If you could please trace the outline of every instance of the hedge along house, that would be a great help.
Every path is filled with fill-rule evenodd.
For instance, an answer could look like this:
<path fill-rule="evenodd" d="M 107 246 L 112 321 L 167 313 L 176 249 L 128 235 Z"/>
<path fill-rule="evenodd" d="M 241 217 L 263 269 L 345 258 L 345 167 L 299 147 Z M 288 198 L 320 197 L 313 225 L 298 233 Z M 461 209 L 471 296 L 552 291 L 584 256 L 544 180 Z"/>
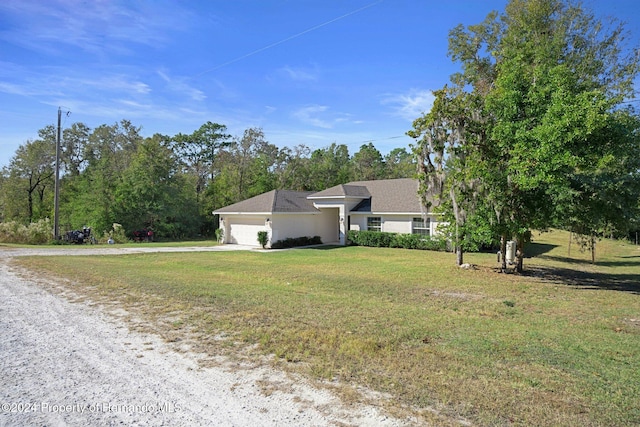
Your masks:
<path fill-rule="evenodd" d="M 319 192 L 301 192 L 282 190 L 274 190 L 217 210 L 212 213 L 220 215 L 220 226 L 224 232 L 224 242 L 254 246 L 259 246 L 257 238 L 258 231 L 268 231 L 268 248 L 272 243 L 289 238 L 320 236 L 322 243 L 347 244 L 346 234 L 348 230 L 364 230 L 426 235 L 430 236 L 435 234 L 439 216 L 426 211 L 418 195 L 419 182 L 414 179 L 388 179 L 390 180 L 357 181 L 335 186 Z"/>

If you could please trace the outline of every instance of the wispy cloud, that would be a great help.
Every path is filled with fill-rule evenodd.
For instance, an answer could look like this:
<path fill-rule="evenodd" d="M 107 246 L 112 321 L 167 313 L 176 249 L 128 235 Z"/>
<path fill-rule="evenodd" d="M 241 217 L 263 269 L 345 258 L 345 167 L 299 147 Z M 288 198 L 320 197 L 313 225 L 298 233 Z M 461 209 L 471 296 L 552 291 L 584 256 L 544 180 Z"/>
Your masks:
<path fill-rule="evenodd" d="M 348 122 L 355 124 L 360 123 L 359 121 L 352 120 L 350 115 L 345 113 L 336 113 L 330 112 L 328 106 L 320 105 L 311 105 L 300 108 L 292 113 L 292 117 L 307 125 L 325 129 L 333 129 L 336 125 Z"/>
<path fill-rule="evenodd" d="M 406 120 L 412 121 L 419 117 L 423 114 L 429 112 L 433 104 L 435 98 L 431 90 L 424 90 L 412 89 L 406 93 L 400 94 L 390 94 L 383 97 L 382 104 L 385 105 L 390 105 L 393 109 L 393 114 Z"/>
<path fill-rule="evenodd" d="M 62 106 L 70 111 L 73 118 L 82 117 L 81 121 L 86 121 L 90 123 L 106 123 L 119 121 L 124 118 L 136 121 L 136 124 L 143 124 L 150 120 L 154 120 L 164 122 L 169 122 L 173 121 L 182 116 L 175 109 L 170 106 L 162 105 L 150 102 L 146 102 L 124 97 L 120 98 L 92 99 L 73 97 L 66 97 L 48 101 L 43 103 L 54 107 Z M 161 132 L 161 129 L 153 129 L 153 131 Z"/>
<path fill-rule="evenodd" d="M 320 114 L 328 110 L 328 106 L 314 105 L 301 108 L 293 112 L 292 115 L 295 118 L 306 124 L 322 128 L 328 129 L 333 126 L 327 121 L 319 117 Z"/>
<path fill-rule="evenodd" d="M 116 74 L 114 75 L 107 75 L 96 79 L 92 79 L 85 76 L 81 77 L 73 77 L 66 79 L 68 88 L 81 89 L 77 86 L 81 86 L 85 89 L 89 88 L 106 92 L 127 93 L 131 94 L 144 95 L 151 92 L 151 87 L 146 83 L 142 82 L 123 74 Z"/>
<path fill-rule="evenodd" d="M 135 96 L 144 96 L 151 92 L 150 85 L 127 74 L 119 73 L 101 74 L 99 70 L 94 70 L 78 72 L 72 69 L 66 68 L 50 67 L 26 69 L 21 69 L 15 66 L 11 73 L 0 73 L 0 92 L 16 95 L 35 97 L 63 96 L 65 94 L 82 94 L 87 97 L 95 96 L 102 97 L 104 93 L 124 93 Z"/>
<path fill-rule="evenodd" d="M 167 73 L 161 70 L 158 70 L 157 73 L 166 83 L 168 89 L 172 91 L 180 94 L 185 95 L 194 101 L 202 101 L 207 98 L 204 92 L 188 84 L 185 79 L 179 78 L 174 78 L 170 77 Z"/>
<path fill-rule="evenodd" d="M 84 121 L 93 116 L 102 122 L 117 121 L 123 118 L 132 119 L 153 120 L 165 122 L 180 121 L 187 122 L 196 116 L 200 120 L 206 117 L 211 117 L 215 114 L 199 101 L 205 100 L 205 93 L 197 88 L 192 87 L 180 78 L 172 78 L 168 72 L 157 72 L 131 67 L 103 68 L 99 66 L 86 69 L 76 69 L 72 67 L 34 67 L 28 68 L 5 62 L 0 62 L 0 93 L 32 99 L 43 105 L 56 107 L 63 106 L 76 116 L 82 116 Z M 182 108 L 191 108 L 190 112 L 181 111 Z"/>
<path fill-rule="evenodd" d="M 7 94 L 25 96 L 30 96 L 39 94 L 39 90 L 35 89 L 31 86 L 27 85 L 16 84 L 7 82 L 0 82 L 0 92 L 7 93 Z"/>
<path fill-rule="evenodd" d="M 45 2 L 34 0 L 0 2 L 0 13 L 11 18 L 12 26 L 0 32 L 0 38 L 35 51 L 50 53 L 58 52 L 70 46 L 91 53 L 111 52 L 121 54 L 133 53 L 129 46 L 133 43 L 154 47 L 167 42 L 167 28 L 178 30 L 188 22 L 189 13 L 175 5 L 169 10 L 154 3 L 111 1 L 52 0 Z"/>
<path fill-rule="evenodd" d="M 279 70 L 279 74 L 280 73 L 295 81 L 316 81 L 318 78 L 319 72 L 317 68 L 293 67 L 289 66 L 285 66 Z"/>

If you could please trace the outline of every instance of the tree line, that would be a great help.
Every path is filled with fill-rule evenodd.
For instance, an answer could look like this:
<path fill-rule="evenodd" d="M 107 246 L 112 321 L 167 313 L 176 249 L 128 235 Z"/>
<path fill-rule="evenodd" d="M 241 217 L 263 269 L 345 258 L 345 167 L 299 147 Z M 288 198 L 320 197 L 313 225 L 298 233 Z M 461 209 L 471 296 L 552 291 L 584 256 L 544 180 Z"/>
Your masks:
<path fill-rule="evenodd" d="M 104 125 L 91 129 L 83 123 L 75 123 L 63 130 L 61 139 L 59 215 L 61 232 L 90 226 L 99 234 L 111 229 L 114 223 L 120 224 L 129 233 L 142 228 L 152 228 L 156 236 L 173 239 L 200 236 L 213 237 L 217 223 L 211 212 L 216 209 L 274 189 L 317 191 L 354 180 L 413 177 L 416 171 L 416 162 L 411 152 L 404 148 L 396 148 L 384 156 L 370 143 L 364 144 L 351 156 L 346 145 L 334 143 L 327 147 L 313 150 L 304 144 L 281 148 L 267 141 L 260 128 L 249 128 L 240 136 L 229 136 L 225 125 L 207 122 L 190 134 L 140 136 L 141 129 L 126 119 L 112 125 Z M 38 138 L 22 144 L 0 174 L 0 222 L 12 221 L 27 224 L 53 216 L 56 143 L 56 127 L 47 126 L 38 131 Z"/>

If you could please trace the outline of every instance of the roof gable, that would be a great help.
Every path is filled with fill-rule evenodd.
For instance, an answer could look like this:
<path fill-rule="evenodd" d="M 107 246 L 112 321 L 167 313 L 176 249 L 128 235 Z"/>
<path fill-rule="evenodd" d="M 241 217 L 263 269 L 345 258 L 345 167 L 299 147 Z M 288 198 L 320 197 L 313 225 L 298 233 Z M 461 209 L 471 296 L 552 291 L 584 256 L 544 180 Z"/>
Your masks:
<path fill-rule="evenodd" d="M 298 213 L 309 212 L 319 212 L 308 198 L 313 192 L 302 192 L 286 190 L 277 190 L 275 197 L 273 211 L 275 213 L 281 213 L 294 212 Z"/>
<path fill-rule="evenodd" d="M 367 212 L 380 212 L 397 213 L 424 212 L 424 208 L 418 195 L 419 183 L 417 179 L 394 179 L 354 182 L 349 184 L 366 186 L 371 196 L 369 203 L 362 203 L 354 209 L 354 211 Z"/>
<path fill-rule="evenodd" d="M 349 184 L 342 184 L 334 186 L 322 191 L 317 192 L 308 197 L 312 199 L 317 198 L 329 198 L 336 197 L 340 198 L 344 197 L 367 198 L 371 196 L 366 186 Z"/>
<path fill-rule="evenodd" d="M 318 211 L 307 197 L 314 192 L 301 192 L 285 190 L 273 190 L 245 200 L 219 209 L 214 211 L 215 214 L 224 213 L 317 213 Z"/>

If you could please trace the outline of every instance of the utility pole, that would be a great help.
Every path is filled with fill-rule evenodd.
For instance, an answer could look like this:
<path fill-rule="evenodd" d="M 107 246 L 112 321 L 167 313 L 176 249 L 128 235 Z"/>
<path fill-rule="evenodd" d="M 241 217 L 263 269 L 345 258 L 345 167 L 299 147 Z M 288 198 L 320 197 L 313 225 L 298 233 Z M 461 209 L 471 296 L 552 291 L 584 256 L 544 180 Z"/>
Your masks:
<path fill-rule="evenodd" d="M 60 188 L 59 180 L 60 158 L 61 127 L 61 106 L 58 110 L 57 121 L 57 130 L 56 147 L 55 170 L 55 182 L 54 205 L 54 238 L 56 241 L 60 239 L 59 232 L 59 186 Z"/>

